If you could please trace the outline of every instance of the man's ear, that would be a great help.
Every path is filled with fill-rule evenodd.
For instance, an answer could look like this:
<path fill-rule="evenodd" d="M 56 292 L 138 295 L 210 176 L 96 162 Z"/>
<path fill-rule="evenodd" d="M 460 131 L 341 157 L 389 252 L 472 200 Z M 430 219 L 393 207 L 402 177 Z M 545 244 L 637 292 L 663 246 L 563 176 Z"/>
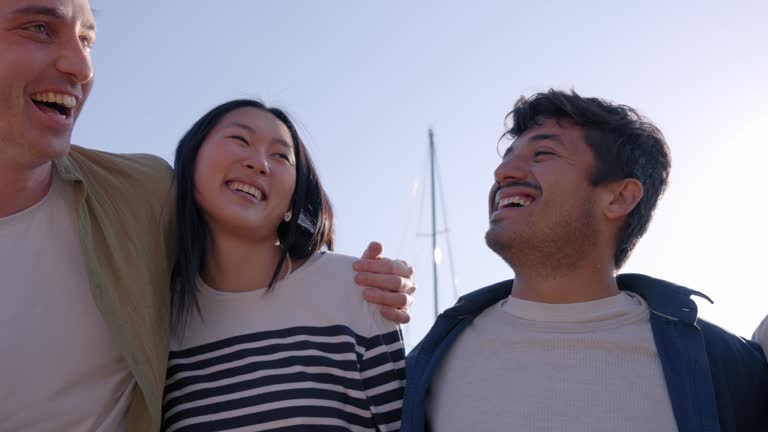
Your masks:
<path fill-rule="evenodd" d="M 643 186 L 637 179 L 629 178 L 606 184 L 601 186 L 604 190 L 603 213 L 608 219 L 613 220 L 626 217 L 632 211 L 643 196 Z"/>

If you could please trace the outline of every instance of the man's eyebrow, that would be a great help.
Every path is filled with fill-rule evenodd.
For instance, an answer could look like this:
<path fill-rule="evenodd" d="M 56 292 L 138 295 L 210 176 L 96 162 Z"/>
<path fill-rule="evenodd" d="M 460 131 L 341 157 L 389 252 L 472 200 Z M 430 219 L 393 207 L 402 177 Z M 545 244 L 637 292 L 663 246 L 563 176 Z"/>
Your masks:
<path fill-rule="evenodd" d="M 563 148 L 567 148 L 561 136 L 557 134 L 547 133 L 536 133 L 528 138 L 526 142 L 550 141 L 559 146 Z M 515 151 L 514 145 L 509 145 L 503 154 L 501 158 L 506 158 L 507 156 Z"/>
<path fill-rule="evenodd" d="M 510 144 L 507 148 L 502 155 L 502 159 L 506 158 L 511 152 L 512 154 L 514 150 L 514 146 Z"/>
<path fill-rule="evenodd" d="M 234 121 L 230 123 L 225 127 L 235 127 L 239 128 L 244 129 L 252 133 L 256 133 L 255 129 L 249 125 L 241 122 Z M 293 148 L 288 142 L 282 139 L 278 138 L 271 141 L 289 149 L 292 150 Z"/>
<path fill-rule="evenodd" d="M 85 21 L 81 24 L 81 25 L 84 29 L 88 31 L 95 32 L 96 30 L 96 24 L 94 20 L 89 19 Z"/>
<path fill-rule="evenodd" d="M 566 147 L 566 146 L 561 136 L 557 134 L 545 133 L 537 133 L 528 138 L 529 141 L 551 141 L 558 145 L 562 147 Z"/>
<path fill-rule="evenodd" d="M 14 10 L 9 14 L 14 15 L 38 15 L 47 16 L 53 18 L 65 18 L 66 14 L 64 13 L 63 9 L 46 6 L 36 5 L 28 5 Z"/>
<path fill-rule="evenodd" d="M 67 15 L 63 9 L 53 7 L 38 5 L 28 5 L 11 11 L 10 15 L 15 16 L 33 15 L 44 16 L 56 19 L 66 19 Z M 95 31 L 96 27 L 95 23 L 91 18 L 82 23 L 82 27 L 89 31 Z"/>

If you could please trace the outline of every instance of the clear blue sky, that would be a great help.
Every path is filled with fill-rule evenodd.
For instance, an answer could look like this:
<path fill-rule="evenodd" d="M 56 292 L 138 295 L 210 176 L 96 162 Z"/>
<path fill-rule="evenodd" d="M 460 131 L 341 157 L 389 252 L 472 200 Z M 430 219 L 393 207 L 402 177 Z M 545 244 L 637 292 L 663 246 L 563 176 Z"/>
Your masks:
<path fill-rule="evenodd" d="M 684 1 L 604 2 L 421 1 L 358 2 L 348 1 L 122 1 L 92 0 L 98 12 L 98 40 L 93 53 L 97 83 L 74 134 L 77 144 L 118 152 L 149 152 L 170 160 L 178 138 L 200 115 L 216 104 L 236 97 L 255 97 L 288 110 L 300 125 L 337 212 L 338 251 L 358 256 L 370 239 L 383 241 L 387 255 L 404 258 L 417 267 L 418 297 L 413 309 L 414 321 L 405 331 L 409 347 L 425 333 L 432 321 L 430 239 L 416 236 L 429 230 L 429 212 L 421 203 L 426 180 L 427 128 L 435 129 L 459 294 L 514 276 L 504 263 L 486 248 L 483 237 L 487 224 L 486 196 L 497 162 L 496 141 L 503 130 L 503 118 L 519 95 L 552 88 L 574 88 L 583 95 L 598 96 L 636 107 L 656 122 L 666 134 L 673 153 L 671 188 L 662 200 L 652 227 L 624 269 L 669 279 L 711 295 L 716 305 L 701 304 L 700 314 L 746 337 L 768 312 L 768 284 L 760 271 L 766 265 L 768 237 L 765 212 L 768 109 L 768 2 Z M 452 287 L 444 284 L 440 309 L 454 303 Z M 440 279 L 449 279 L 444 259 Z"/>

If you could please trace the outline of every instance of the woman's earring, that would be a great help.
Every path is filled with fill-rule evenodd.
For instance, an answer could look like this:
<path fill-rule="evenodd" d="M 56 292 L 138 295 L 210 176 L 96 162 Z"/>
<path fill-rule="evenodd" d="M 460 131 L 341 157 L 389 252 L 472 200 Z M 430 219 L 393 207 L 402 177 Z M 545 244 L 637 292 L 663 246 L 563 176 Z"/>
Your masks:
<path fill-rule="evenodd" d="M 284 214 L 283 220 L 286 222 L 290 221 L 290 220 L 292 217 L 292 211 L 290 210 Z"/>

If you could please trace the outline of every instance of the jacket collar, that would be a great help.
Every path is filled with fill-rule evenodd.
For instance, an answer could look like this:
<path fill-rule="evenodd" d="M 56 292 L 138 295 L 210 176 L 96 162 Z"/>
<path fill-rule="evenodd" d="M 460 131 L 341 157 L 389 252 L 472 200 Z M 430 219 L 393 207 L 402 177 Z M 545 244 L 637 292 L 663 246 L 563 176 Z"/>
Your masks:
<path fill-rule="evenodd" d="M 617 277 L 617 282 L 621 290 L 633 292 L 641 296 L 648 304 L 651 311 L 667 318 L 687 322 L 692 324 L 696 323 L 698 308 L 690 296 L 697 296 L 705 299 L 712 303 L 711 299 L 703 293 L 659 279 L 639 274 L 622 274 Z M 514 280 L 510 279 L 485 287 L 461 297 L 454 306 L 444 312 L 446 316 L 461 318 L 478 314 L 487 308 L 509 296 Z"/>

